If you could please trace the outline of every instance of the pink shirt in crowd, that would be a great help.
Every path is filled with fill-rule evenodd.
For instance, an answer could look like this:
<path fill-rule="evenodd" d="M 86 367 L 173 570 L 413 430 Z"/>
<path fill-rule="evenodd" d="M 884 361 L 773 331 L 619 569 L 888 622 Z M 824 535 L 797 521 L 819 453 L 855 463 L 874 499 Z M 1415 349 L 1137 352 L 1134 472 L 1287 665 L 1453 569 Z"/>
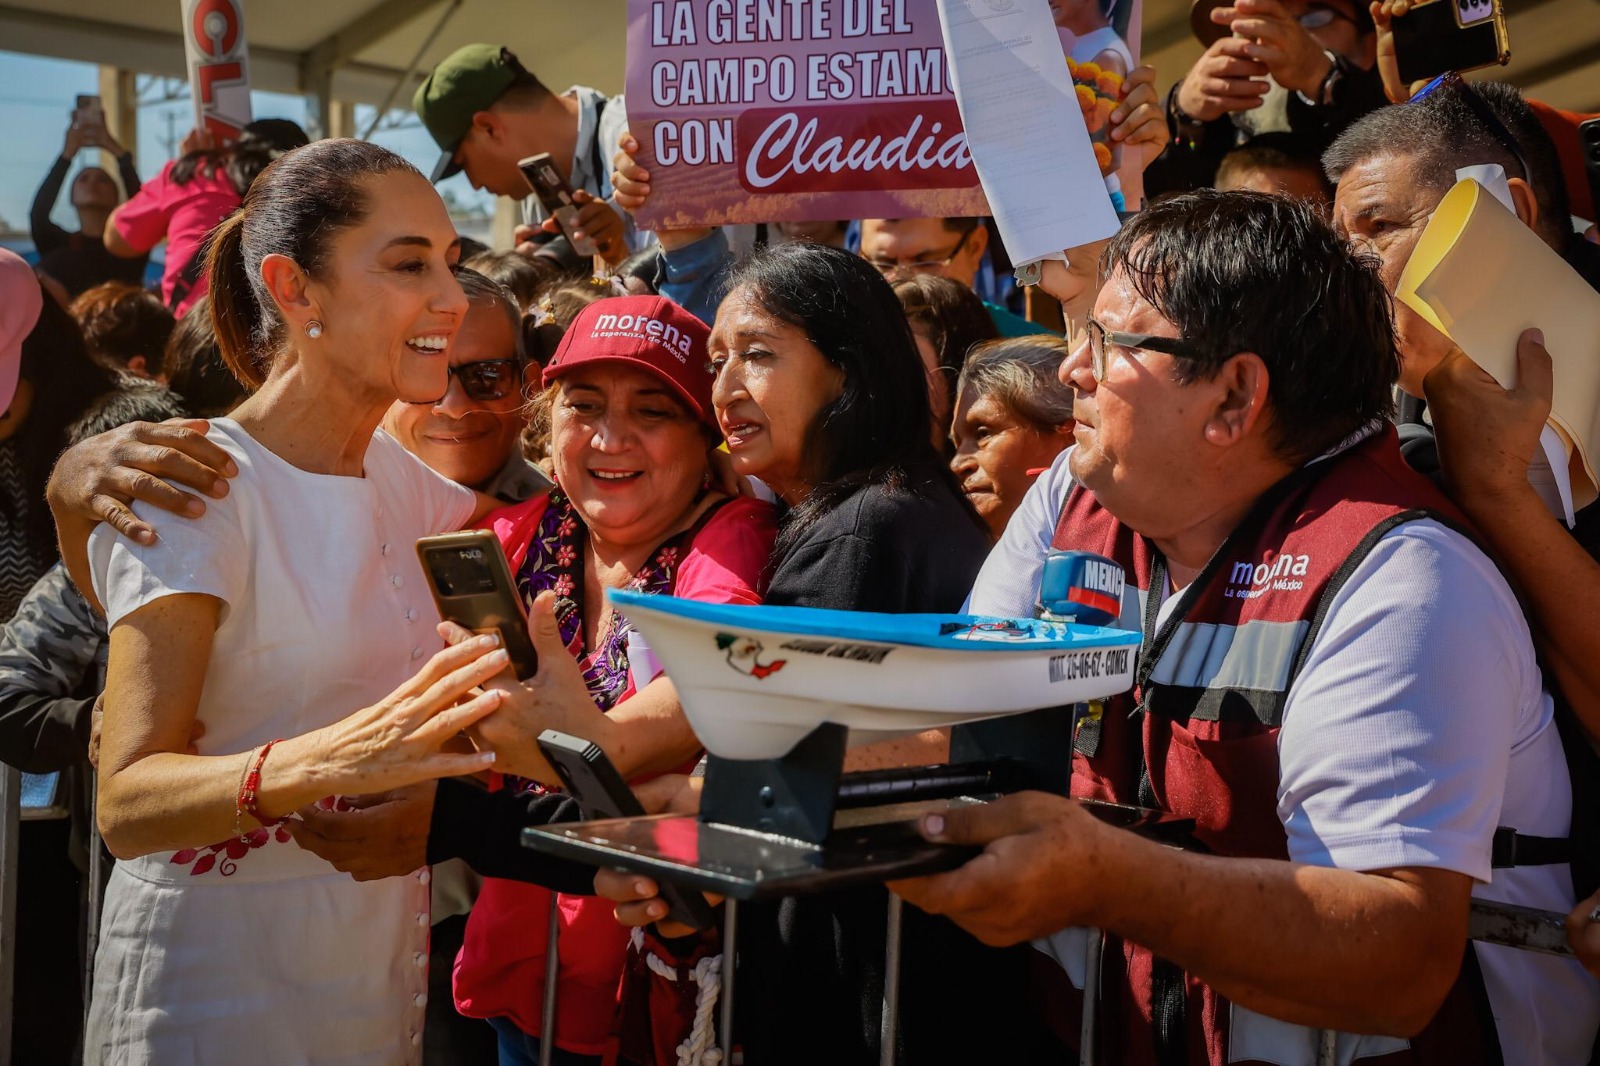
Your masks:
<path fill-rule="evenodd" d="M 117 211 L 113 221 L 122 240 L 137 251 L 148 252 L 165 238 L 167 249 L 161 289 L 163 301 L 180 317 L 208 290 L 203 272 L 203 245 L 209 232 L 241 205 L 241 198 L 221 167 L 208 174 L 199 166 L 187 184 L 177 184 L 169 175 L 174 163 L 168 163 L 156 178 L 149 181 Z"/>

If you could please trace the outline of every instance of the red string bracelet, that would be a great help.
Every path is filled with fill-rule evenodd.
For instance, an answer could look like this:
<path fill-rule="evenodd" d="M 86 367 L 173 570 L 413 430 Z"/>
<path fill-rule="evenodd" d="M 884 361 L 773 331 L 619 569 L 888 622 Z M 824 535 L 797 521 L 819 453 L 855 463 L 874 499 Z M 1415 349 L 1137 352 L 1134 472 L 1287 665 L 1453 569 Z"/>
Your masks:
<path fill-rule="evenodd" d="M 262 767 L 269 752 L 283 738 L 278 738 L 266 743 L 256 754 L 250 768 L 242 779 L 236 801 L 236 835 L 242 840 L 246 837 L 242 823 L 243 815 L 247 813 L 259 823 L 263 825 L 267 824 L 267 820 L 261 816 L 258 806 Z"/>

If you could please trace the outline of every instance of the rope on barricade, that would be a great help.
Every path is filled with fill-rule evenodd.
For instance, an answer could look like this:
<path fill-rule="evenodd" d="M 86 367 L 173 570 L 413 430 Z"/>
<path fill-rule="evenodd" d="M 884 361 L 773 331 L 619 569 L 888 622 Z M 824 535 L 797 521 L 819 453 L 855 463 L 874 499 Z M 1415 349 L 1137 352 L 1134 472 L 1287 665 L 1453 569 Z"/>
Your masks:
<path fill-rule="evenodd" d="M 724 1059 L 723 1051 L 717 1047 L 713 1019 L 721 988 L 721 969 L 724 955 L 720 954 L 702 957 L 685 976 L 697 985 L 694 1019 L 689 1036 L 676 1048 L 677 1066 L 720 1066 Z M 641 954 L 652 973 L 675 983 L 680 981 L 679 968 L 667 962 L 646 948 L 642 929 L 635 927 L 630 932 L 630 945 Z"/>

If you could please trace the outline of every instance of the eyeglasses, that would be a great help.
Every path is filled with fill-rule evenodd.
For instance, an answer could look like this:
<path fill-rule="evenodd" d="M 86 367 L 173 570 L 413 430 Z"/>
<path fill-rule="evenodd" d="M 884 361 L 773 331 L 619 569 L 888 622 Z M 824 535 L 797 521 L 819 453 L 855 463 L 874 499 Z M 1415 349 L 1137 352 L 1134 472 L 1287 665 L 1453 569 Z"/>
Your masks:
<path fill-rule="evenodd" d="M 1356 21 L 1342 12 L 1330 7 L 1318 5 L 1310 7 L 1306 12 L 1298 16 L 1296 20 L 1300 27 L 1308 31 L 1324 28 L 1337 19 L 1352 22 Z"/>
<path fill-rule="evenodd" d="M 1408 103 L 1415 104 L 1424 100 L 1442 88 L 1449 88 L 1457 91 L 1463 101 L 1493 137 L 1517 161 L 1523 180 L 1532 181 L 1529 167 L 1516 138 L 1477 92 L 1456 72 L 1448 71 L 1435 78 L 1412 95 Z"/>
<path fill-rule="evenodd" d="M 896 276 L 905 273 L 928 274 L 948 267 L 960 253 L 976 227 L 963 234 L 951 252 L 944 259 L 914 261 L 907 263 L 886 259 L 867 259 L 868 263 L 886 277 L 892 279 Z"/>
<path fill-rule="evenodd" d="M 1181 339 L 1147 334 L 1105 330 L 1104 326 L 1091 317 L 1087 321 L 1086 331 L 1091 355 L 1091 369 L 1096 383 L 1104 382 L 1107 374 L 1108 358 L 1108 346 L 1114 346 L 1135 350 L 1148 350 L 1190 359 L 1202 358 L 1197 347 Z"/>
<path fill-rule="evenodd" d="M 499 401 L 514 395 L 521 397 L 522 373 L 522 363 L 514 359 L 499 360 L 486 360 L 449 367 L 448 374 L 459 381 L 466 396 L 475 402 L 484 403 Z M 435 401 L 406 401 L 422 404 L 437 405 L 442 399 Z"/>

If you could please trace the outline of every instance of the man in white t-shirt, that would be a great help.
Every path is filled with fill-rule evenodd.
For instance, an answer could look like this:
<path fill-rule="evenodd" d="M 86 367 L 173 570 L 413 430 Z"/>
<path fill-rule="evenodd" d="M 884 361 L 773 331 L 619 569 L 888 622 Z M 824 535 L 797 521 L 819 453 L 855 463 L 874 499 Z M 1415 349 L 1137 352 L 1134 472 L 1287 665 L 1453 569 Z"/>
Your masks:
<path fill-rule="evenodd" d="M 1397 364 L 1381 278 L 1303 204 L 1246 193 L 1199 193 L 1158 204 L 1115 238 L 1086 342 L 1061 371 L 1076 390 L 1076 443 L 1031 490 L 979 577 L 970 606 L 975 613 L 1031 614 L 1044 558 L 1052 547 L 1093 550 L 1118 558 L 1129 574 L 1121 625 L 1145 631 L 1137 697 L 1111 697 L 1076 737 L 1073 795 L 1163 808 L 1196 821 L 1194 836 L 1214 854 L 1167 848 L 1096 820 L 1079 803 L 1031 792 L 926 819 L 930 839 L 985 845 L 985 854 L 955 872 L 898 884 L 902 896 L 996 944 L 1031 939 L 1059 964 L 1041 989 L 1059 1033 L 1077 1041 L 1090 926 L 1102 931 L 1098 1055 L 1119 1063 L 1259 1061 L 1312 1066 L 1322 1029 L 1338 1033 L 1339 1062 L 1501 1061 L 1584 1064 L 1600 1020 L 1600 990 L 1573 962 L 1466 942 L 1470 896 L 1566 912 L 1574 896 L 1565 864 L 1493 869 L 1497 826 L 1534 838 L 1565 838 L 1570 822 L 1570 781 L 1522 614 L 1494 566 L 1457 527 L 1460 514 L 1402 461 L 1384 417 Z"/>

